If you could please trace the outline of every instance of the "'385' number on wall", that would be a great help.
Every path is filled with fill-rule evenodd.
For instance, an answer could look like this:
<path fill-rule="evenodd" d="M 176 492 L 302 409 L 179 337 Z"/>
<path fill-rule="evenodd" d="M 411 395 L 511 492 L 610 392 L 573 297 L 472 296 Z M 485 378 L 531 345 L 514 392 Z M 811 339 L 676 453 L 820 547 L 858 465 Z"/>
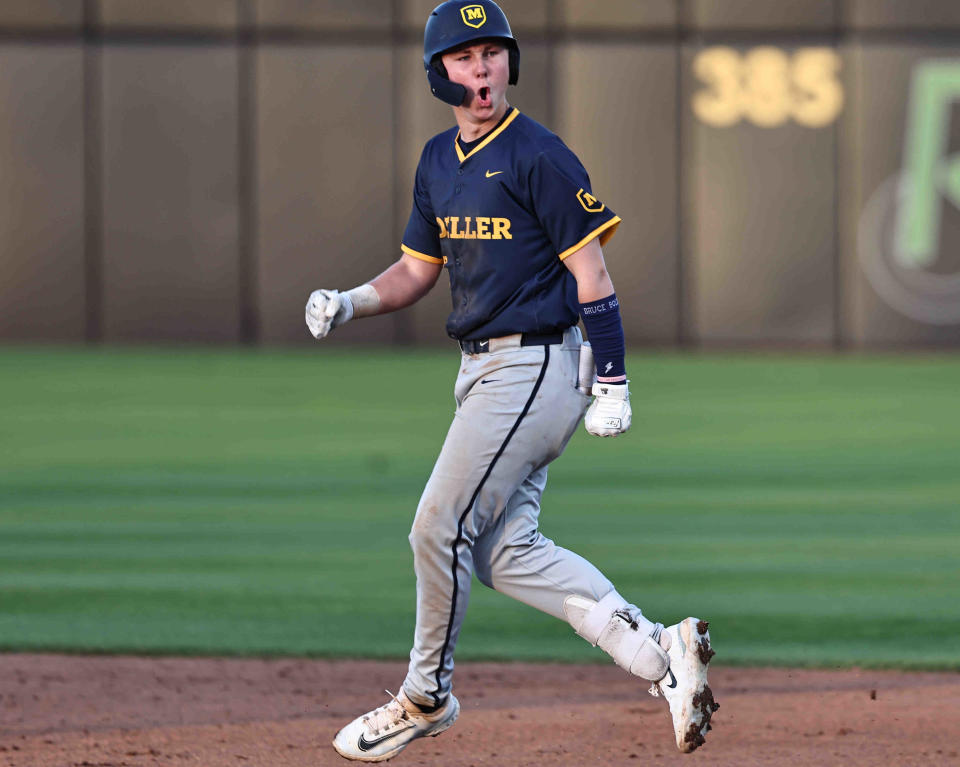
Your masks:
<path fill-rule="evenodd" d="M 843 88 L 837 77 L 841 65 L 840 58 L 833 49 L 824 47 L 798 49 L 791 55 L 779 48 L 764 45 L 742 53 L 730 47 L 712 47 L 699 52 L 693 63 L 694 75 L 708 87 L 694 94 L 692 106 L 696 116 L 703 122 L 716 127 L 727 127 L 745 119 L 761 127 L 775 127 L 792 119 L 801 125 L 813 128 L 826 126 L 835 120 L 842 108 L 844 99 Z"/>

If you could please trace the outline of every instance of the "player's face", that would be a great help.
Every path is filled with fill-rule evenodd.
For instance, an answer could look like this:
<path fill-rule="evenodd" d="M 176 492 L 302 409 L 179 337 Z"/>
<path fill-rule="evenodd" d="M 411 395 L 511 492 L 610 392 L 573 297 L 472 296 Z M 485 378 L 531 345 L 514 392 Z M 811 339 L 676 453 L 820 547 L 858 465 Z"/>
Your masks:
<path fill-rule="evenodd" d="M 482 42 L 443 55 L 442 60 L 450 80 L 466 87 L 467 93 L 464 103 L 458 108 L 469 121 L 477 125 L 502 117 L 507 105 L 505 97 L 509 78 L 509 54 L 505 46 L 496 42 Z"/>

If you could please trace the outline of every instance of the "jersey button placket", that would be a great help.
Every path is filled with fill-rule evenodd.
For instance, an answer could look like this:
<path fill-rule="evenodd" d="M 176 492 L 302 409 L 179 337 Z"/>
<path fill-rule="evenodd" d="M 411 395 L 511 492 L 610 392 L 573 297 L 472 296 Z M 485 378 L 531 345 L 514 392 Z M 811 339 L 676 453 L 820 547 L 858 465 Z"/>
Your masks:
<path fill-rule="evenodd" d="M 462 184 L 458 182 L 454 186 L 454 194 L 457 195 L 461 193 L 463 188 Z M 461 260 L 459 256 L 454 256 L 453 262 L 456 267 L 461 267 Z M 460 167 L 457 172 L 458 177 L 464 175 L 464 168 Z M 466 296 L 462 300 L 462 306 L 466 307 L 468 303 Z"/>

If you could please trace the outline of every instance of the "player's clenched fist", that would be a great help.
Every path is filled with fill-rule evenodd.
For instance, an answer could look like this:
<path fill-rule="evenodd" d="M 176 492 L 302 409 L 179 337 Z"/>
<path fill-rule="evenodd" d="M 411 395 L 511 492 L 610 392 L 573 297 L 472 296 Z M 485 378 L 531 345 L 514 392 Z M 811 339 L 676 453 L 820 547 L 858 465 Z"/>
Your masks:
<path fill-rule="evenodd" d="M 312 292 L 306 305 L 305 317 L 307 326 L 314 337 L 319 340 L 327 336 L 332 329 L 346 323 L 353 317 L 354 311 L 353 304 L 348 293 L 341 293 L 337 290 L 320 289 Z"/>
<path fill-rule="evenodd" d="M 625 432 L 631 427 L 632 414 L 627 383 L 613 384 L 596 382 L 591 389 L 595 399 L 588 409 L 584 421 L 586 430 L 590 433 L 597 436 L 616 436 Z"/>

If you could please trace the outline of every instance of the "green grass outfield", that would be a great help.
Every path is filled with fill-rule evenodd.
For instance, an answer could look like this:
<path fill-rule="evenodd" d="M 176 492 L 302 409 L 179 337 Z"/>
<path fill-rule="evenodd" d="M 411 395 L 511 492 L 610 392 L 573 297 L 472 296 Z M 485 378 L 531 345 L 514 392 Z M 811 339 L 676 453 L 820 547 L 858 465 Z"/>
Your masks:
<path fill-rule="evenodd" d="M 406 538 L 419 495 L 452 415 L 457 358 L 453 351 L 349 351 L 318 347 L 283 351 L 0 348 L 0 649 L 12 650 L 402 657 L 409 651 L 414 609 L 412 558 Z M 616 441 L 591 438 L 581 430 L 553 469 L 541 519 L 543 532 L 594 561 L 646 614 L 670 623 L 690 613 L 710 618 L 719 662 L 960 668 L 960 358 L 945 356 L 690 355 L 657 353 L 631 356 L 634 429 Z M 476 584 L 457 658 L 603 660 L 567 626 Z"/>

